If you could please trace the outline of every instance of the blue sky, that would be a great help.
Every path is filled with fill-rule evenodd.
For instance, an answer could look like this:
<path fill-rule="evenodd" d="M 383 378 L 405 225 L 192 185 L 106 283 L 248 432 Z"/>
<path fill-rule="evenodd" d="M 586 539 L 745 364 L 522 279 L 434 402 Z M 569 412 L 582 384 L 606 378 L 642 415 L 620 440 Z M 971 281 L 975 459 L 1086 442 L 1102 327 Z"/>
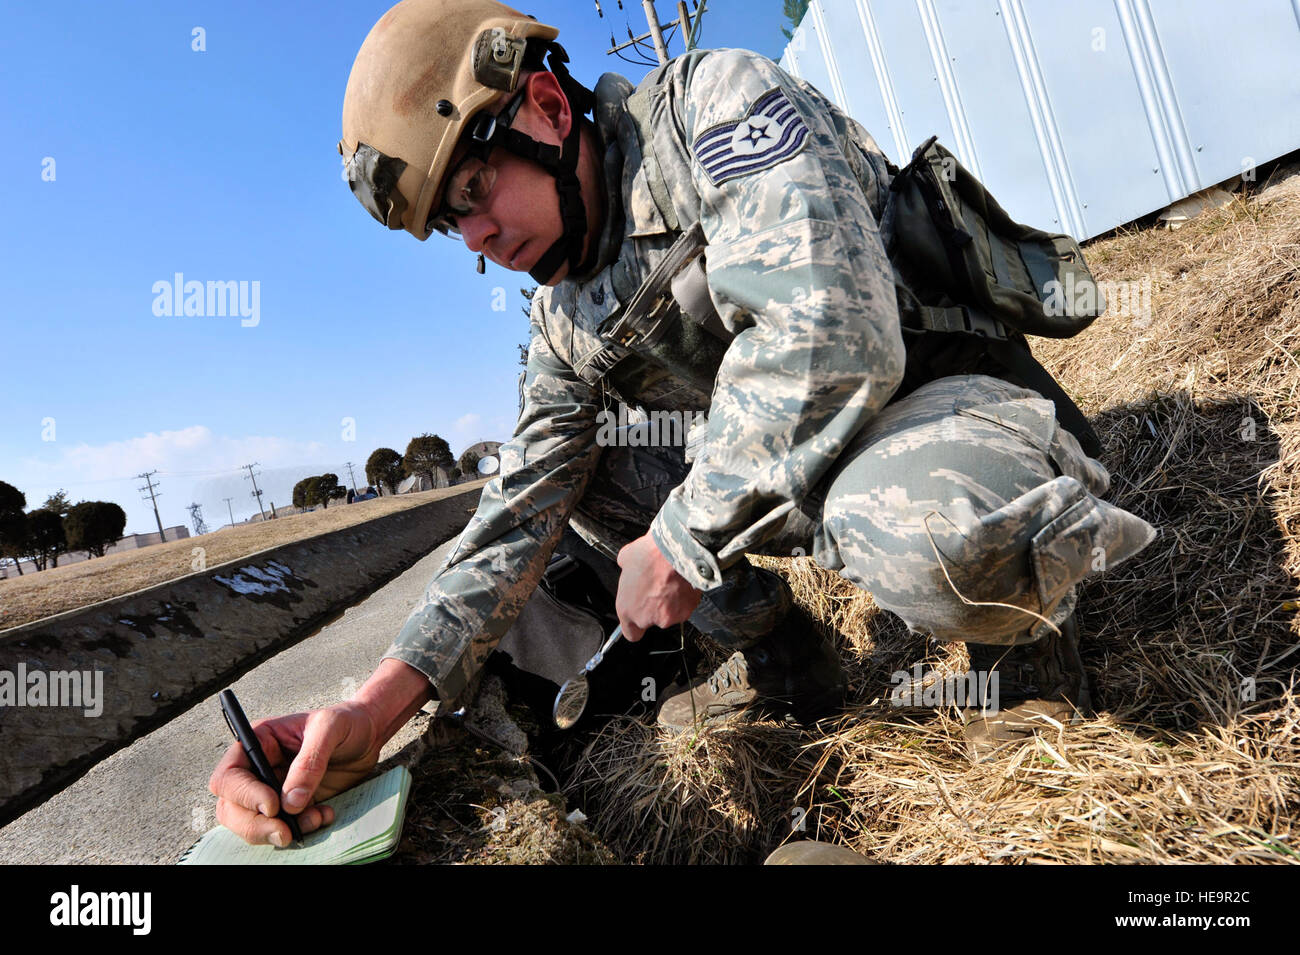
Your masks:
<path fill-rule="evenodd" d="M 226 496 L 238 520 L 257 510 L 240 466 L 259 461 L 266 498 L 285 505 L 294 479 L 353 463 L 360 486 L 369 453 L 429 430 L 447 437 L 455 452 L 480 439 L 508 439 L 517 413 L 517 348 L 528 332 L 519 291 L 530 279 L 492 266 L 480 277 L 468 250 L 436 235 L 425 243 L 380 228 L 351 196 L 339 172 L 340 107 L 351 59 L 387 1 L 222 3 L 7 3 L 0 47 L 5 67 L 3 110 L 10 146 L 0 154 L 6 224 L 0 249 L 6 294 L 0 364 L 5 413 L 0 420 L 0 478 L 24 491 L 31 509 L 60 487 L 74 500 L 112 500 L 125 509 L 129 534 L 155 528 L 153 514 L 134 475 L 156 470 L 164 525 L 188 523 L 187 504 L 198 501 L 211 528 L 228 522 Z M 611 69 L 637 81 L 647 71 L 605 54 L 611 36 L 646 28 L 639 0 L 603 1 L 604 20 L 592 4 L 539 0 L 519 7 L 560 29 L 576 77 L 589 83 Z M 778 59 L 784 46 L 781 0 L 713 0 L 705 17 L 701 46 L 744 47 Z M 157 315 L 155 285 L 179 274 L 187 281 L 257 283 L 257 312 L 248 318 Z M 193 50 L 195 28 L 202 29 L 203 51 Z M 665 21 L 676 7 L 658 0 Z"/>

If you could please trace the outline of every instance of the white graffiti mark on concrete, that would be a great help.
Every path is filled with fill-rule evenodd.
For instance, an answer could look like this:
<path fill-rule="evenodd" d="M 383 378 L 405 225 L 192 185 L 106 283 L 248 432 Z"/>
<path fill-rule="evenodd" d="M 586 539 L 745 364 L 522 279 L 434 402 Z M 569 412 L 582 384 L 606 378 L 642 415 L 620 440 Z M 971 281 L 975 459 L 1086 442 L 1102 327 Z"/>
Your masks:
<path fill-rule="evenodd" d="M 290 593 L 290 589 L 284 582 L 284 578 L 293 576 L 292 571 L 284 565 L 276 561 L 269 561 L 264 569 L 254 566 L 243 566 L 231 576 L 214 575 L 213 579 L 225 585 L 237 593 L 248 595 L 265 595 L 279 592 Z"/>

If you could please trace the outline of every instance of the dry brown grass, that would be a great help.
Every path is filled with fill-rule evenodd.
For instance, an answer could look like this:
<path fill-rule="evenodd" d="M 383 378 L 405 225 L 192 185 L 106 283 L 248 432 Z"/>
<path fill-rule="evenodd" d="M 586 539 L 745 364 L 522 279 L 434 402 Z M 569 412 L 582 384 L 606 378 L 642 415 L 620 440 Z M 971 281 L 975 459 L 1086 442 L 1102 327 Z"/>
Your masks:
<path fill-rule="evenodd" d="M 1137 230 L 1091 245 L 1088 257 L 1100 281 L 1151 281 L 1154 297 L 1151 316 L 1108 316 L 1068 343 L 1034 340 L 1035 352 L 1075 396 L 1098 430 L 1113 479 L 1109 499 L 1161 528 L 1158 539 L 1132 560 L 1082 586 L 1078 613 L 1098 719 L 1045 734 L 986 764 L 968 762 L 957 711 L 905 712 L 887 705 L 891 673 L 919 662 L 954 671 L 967 667 L 963 648 L 919 641 L 861 592 L 807 560 L 755 559 L 787 576 L 798 598 L 839 642 L 852 675 L 855 707 L 814 732 L 770 722 L 735 723 L 674 740 L 631 720 L 612 724 L 587 747 L 568 792 L 582 802 L 599 834 L 627 859 L 648 862 L 751 862 L 790 838 L 818 838 L 847 845 L 887 862 L 1090 862 L 1153 863 L 1300 862 L 1300 713 L 1294 668 L 1300 661 L 1300 254 L 1300 194 L 1291 192 L 1266 203 L 1246 198 L 1200 216 L 1177 231 Z"/>
<path fill-rule="evenodd" d="M 138 591 L 194 572 L 194 547 L 202 547 L 208 569 L 275 547 L 332 532 L 446 497 L 486 483 L 486 479 L 449 488 L 370 500 L 286 517 L 271 521 L 229 527 L 201 536 L 171 541 L 135 551 L 124 552 L 0 581 L 0 630 Z"/>

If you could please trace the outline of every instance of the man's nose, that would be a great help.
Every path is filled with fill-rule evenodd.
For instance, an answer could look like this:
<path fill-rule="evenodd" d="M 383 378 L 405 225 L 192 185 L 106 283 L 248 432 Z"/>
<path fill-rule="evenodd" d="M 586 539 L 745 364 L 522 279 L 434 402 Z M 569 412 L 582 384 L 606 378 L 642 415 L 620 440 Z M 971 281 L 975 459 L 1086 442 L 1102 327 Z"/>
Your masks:
<path fill-rule="evenodd" d="M 460 229 L 465 244 L 470 251 L 476 252 L 483 252 L 486 242 L 499 231 L 488 215 L 482 213 L 458 217 L 457 224 Z"/>

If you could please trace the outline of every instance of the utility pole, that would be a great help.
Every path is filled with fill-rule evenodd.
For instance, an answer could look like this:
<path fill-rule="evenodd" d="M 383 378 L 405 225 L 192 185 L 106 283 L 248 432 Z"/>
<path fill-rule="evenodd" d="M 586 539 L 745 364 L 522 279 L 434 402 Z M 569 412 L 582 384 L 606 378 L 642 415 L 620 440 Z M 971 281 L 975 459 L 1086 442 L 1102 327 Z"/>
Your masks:
<path fill-rule="evenodd" d="M 693 34 L 692 21 L 685 0 L 678 0 L 677 4 L 678 16 L 678 21 L 680 28 L 685 52 L 689 52 L 693 47 Z"/>
<path fill-rule="evenodd" d="M 257 500 L 259 508 L 263 521 L 265 521 L 265 511 L 261 504 L 262 491 L 257 488 L 255 476 L 252 469 L 259 463 L 255 462 L 242 466 L 249 471 L 248 479 L 252 481 L 254 490 L 252 494 Z"/>
<path fill-rule="evenodd" d="M 228 512 L 230 515 L 230 523 L 232 527 L 235 522 L 233 516 L 233 511 L 231 508 L 231 504 L 232 498 L 228 497 L 224 499 L 228 506 Z"/>
<path fill-rule="evenodd" d="M 192 503 L 188 508 L 195 536 L 200 536 L 209 532 L 201 514 L 201 505 L 197 503 Z"/>
<path fill-rule="evenodd" d="M 616 44 L 611 34 L 611 47 L 606 54 L 614 54 L 629 47 L 634 47 L 648 39 L 653 41 L 657 58 L 660 64 L 666 63 L 669 58 L 666 42 L 663 37 L 663 28 L 674 26 L 671 22 L 666 25 L 659 23 L 653 0 L 643 0 L 643 7 L 646 15 L 649 31 L 641 36 L 633 36 L 629 28 L 629 40 L 621 44 Z M 684 52 L 695 48 L 695 42 L 700 29 L 700 22 L 704 12 L 705 4 L 703 0 L 697 5 L 693 25 L 689 13 L 684 2 L 677 2 L 678 20 L 684 45 Z M 603 12 L 597 2 L 598 11 L 603 18 Z"/>
<path fill-rule="evenodd" d="M 157 507 L 156 499 L 155 488 L 151 480 L 152 475 L 157 474 L 156 470 L 135 476 L 138 478 L 145 479 L 147 483 L 147 487 L 137 489 L 141 491 L 148 491 L 151 499 L 160 536 L 160 542 L 166 542 L 165 535 Z"/>
<path fill-rule="evenodd" d="M 667 63 L 669 58 L 653 0 L 643 0 L 643 6 L 647 19 L 650 35 L 653 39 L 657 57 L 661 65 Z"/>
<path fill-rule="evenodd" d="M 688 52 L 696 48 L 702 24 L 703 17 L 706 11 L 707 0 L 700 0 L 696 8 L 694 22 L 686 39 L 685 47 Z"/>
<path fill-rule="evenodd" d="M 355 480 L 353 473 L 353 466 L 352 462 L 347 462 L 345 465 L 348 470 L 350 479 L 354 493 L 355 494 L 360 494 L 356 487 Z"/>

